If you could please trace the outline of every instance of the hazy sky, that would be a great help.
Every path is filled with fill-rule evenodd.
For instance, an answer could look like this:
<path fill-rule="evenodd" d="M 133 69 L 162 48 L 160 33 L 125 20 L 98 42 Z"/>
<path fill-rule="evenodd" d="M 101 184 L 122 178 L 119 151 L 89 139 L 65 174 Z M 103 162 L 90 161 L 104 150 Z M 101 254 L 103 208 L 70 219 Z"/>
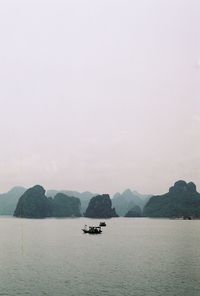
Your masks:
<path fill-rule="evenodd" d="M 0 5 L 0 110 L 0 192 L 6 191 L 15 185 L 29 186 L 40 184 L 49 189 L 88 190 L 101 193 L 112 193 L 129 188 L 143 192 L 155 194 L 165 192 L 177 179 L 193 180 L 200 189 L 200 0 L 188 0 L 53 0 L 1 0 Z"/>

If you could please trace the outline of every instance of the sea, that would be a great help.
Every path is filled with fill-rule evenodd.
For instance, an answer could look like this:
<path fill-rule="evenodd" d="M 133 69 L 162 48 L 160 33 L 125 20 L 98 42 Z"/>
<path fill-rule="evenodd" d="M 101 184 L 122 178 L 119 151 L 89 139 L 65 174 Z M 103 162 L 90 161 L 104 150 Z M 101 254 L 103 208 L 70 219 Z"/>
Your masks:
<path fill-rule="evenodd" d="M 19 295 L 24 296 L 40 296 L 44 295 L 53 296 L 134 296 L 200 296 L 200 221 L 138 218 L 116 218 L 105 220 L 107 225 L 101 234 L 96 235 L 84 234 L 81 229 L 86 225 L 98 225 L 100 220 L 83 218 L 61 219 L 45 219 L 37 220 L 8 217 L 0 217 L 0 295 L 11 296 Z"/>

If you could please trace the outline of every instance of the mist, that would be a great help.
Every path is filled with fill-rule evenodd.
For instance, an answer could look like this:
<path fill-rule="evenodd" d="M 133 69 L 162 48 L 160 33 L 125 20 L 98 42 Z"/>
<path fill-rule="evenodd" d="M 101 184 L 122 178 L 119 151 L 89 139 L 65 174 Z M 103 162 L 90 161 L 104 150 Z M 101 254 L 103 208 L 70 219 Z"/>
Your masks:
<path fill-rule="evenodd" d="M 138 1 L 96 1 L 57 1 L 37 0 L 33 2 L 8 0 L 0 2 L 0 34 L 1 38 L 0 59 L 0 77 L 1 81 L 0 94 L 0 132 L 1 142 L 0 165 L 0 193 L 16 185 L 28 187 L 39 183 L 47 189 L 63 189 L 114 194 L 127 188 L 136 189 L 143 193 L 159 194 L 166 191 L 177 180 L 193 181 L 200 187 L 200 98 L 200 42 L 199 33 L 200 21 L 199 17 L 200 5 L 198 1 L 180 0 L 168 1 L 148 0 Z"/>

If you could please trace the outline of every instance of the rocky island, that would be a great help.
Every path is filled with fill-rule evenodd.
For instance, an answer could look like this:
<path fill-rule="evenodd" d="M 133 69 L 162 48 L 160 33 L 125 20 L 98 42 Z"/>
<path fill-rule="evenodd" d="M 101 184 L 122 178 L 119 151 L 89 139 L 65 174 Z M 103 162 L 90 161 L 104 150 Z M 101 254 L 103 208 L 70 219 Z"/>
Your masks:
<path fill-rule="evenodd" d="M 120 216 L 126 210 L 123 216 L 128 217 L 144 217 L 167 218 L 200 218 L 200 193 L 197 192 L 196 185 L 192 182 L 187 183 L 187 182 L 180 180 L 173 185 L 166 194 L 151 197 L 145 206 L 142 213 L 142 206 L 136 205 L 136 200 L 139 204 L 140 199 L 135 197 L 133 193 L 127 190 L 123 194 L 123 196 L 117 195 L 116 194 L 112 201 L 108 194 L 98 195 L 95 196 L 90 199 L 88 206 L 84 214 L 85 217 L 92 218 L 105 218 L 118 217 L 118 213 Z M 81 217 L 83 212 L 80 199 L 77 197 L 70 196 L 63 192 L 55 192 L 52 198 L 49 191 L 48 198 L 44 187 L 37 185 L 27 190 L 24 188 L 14 189 L 6 194 L 2 195 L 2 202 L 8 207 L 9 204 L 9 212 L 16 203 L 14 214 L 15 217 L 32 218 L 61 217 Z M 114 205 L 115 203 L 118 208 L 119 212 L 116 212 Z M 5 214 L 5 207 L 1 209 Z M 18 197 L 21 192 L 21 198 Z"/>
<path fill-rule="evenodd" d="M 15 217 L 32 218 L 41 218 L 50 217 L 51 215 L 50 203 L 49 203 L 48 199 L 45 195 L 45 191 L 43 187 L 39 185 L 37 185 L 33 187 L 28 189 L 20 198 L 17 204 L 14 214 Z"/>
<path fill-rule="evenodd" d="M 57 193 L 54 198 L 49 198 L 50 203 L 51 215 L 53 217 L 81 217 L 81 203 L 79 198 L 68 196 L 66 194 L 62 193 Z"/>
<path fill-rule="evenodd" d="M 89 204 L 84 216 L 86 217 L 93 218 L 105 218 L 118 217 L 118 216 L 115 211 L 115 208 L 112 208 L 112 202 L 109 195 L 107 194 L 102 194 L 104 195 L 99 195 L 94 197 L 90 200 Z"/>
<path fill-rule="evenodd" d="M 62 193 L 58 193 L 54 198 L 47 198 L 45 194 L 45 190 L 41 185 L 36 185 L 26 191 L 20 198 L 17 204 L 14 214 L 15 217 L 28 218 L 35 218 L 58 217 L 81 217 L 80 206 L 81 206 L 80 201 L 78 198 L 68 196 Z"/>
<path fill-rule="evenodd" d="M 200 195 L 196 189 L 196 185 L 192 182 L 187 183 L 181 180 L 174 184 L 174 186 L 169 189 L 169 192 L 163 195 L 151 197 L 149 201 L 144 208 L 143 215 L 147 217 L 157 217 L 174 218 L 178 218 L 182 217 L 185 218 L 189 217 L 196 218 L 200 218 Z"/>

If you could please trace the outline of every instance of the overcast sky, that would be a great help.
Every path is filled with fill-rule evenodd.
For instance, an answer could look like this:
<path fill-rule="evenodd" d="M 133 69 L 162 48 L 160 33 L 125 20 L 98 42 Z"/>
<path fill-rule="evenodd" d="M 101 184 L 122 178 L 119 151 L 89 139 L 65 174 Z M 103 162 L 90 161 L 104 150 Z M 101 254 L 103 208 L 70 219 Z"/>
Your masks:
<path fill-rule="evenodd" d="M 6 191 L 15 185 L 30 186 L 41 183 L 46 189 L 64 189 L 105 193 L 112 193 L 129 188 L 145 193 L 157 194 L 165 192 L 177 179 L 193 180 L 200 190 L 200 6 L 199 0 L 63 0 L 1 0 L 0 5 L 0 95 L 0 192 Z"/>

